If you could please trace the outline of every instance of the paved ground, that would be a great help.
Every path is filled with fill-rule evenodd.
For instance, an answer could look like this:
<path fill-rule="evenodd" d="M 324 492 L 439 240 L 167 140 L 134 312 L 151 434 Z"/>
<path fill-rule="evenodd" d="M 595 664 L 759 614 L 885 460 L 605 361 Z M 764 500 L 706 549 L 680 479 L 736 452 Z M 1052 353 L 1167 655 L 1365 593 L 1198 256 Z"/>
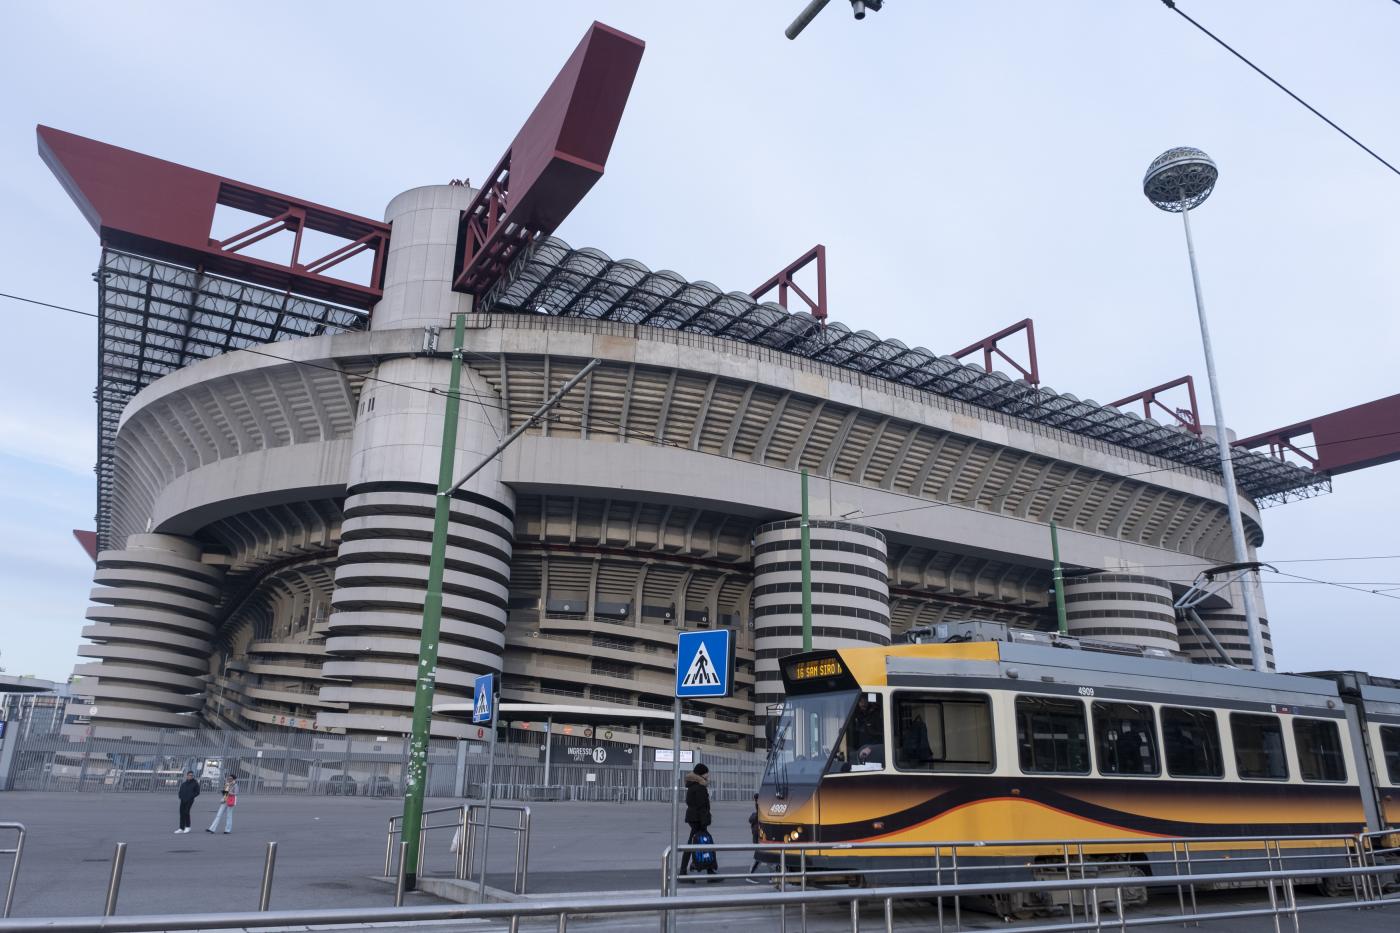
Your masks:
<path fill-rule="evenodd" d="M 400 811 L 401 801 L 354 798 L 247 797 L 239 806 L 233 835 L 204 833 L 215 804 L 202 797 L 196 807 L 195 832 L 173 836 L 176 808 L 173 796 L 137 794 L 101 795 L 0 792 L 0 820 L 24 821 L 30 830 L 13 912 L 16 917 L 91 915 L 101 913 L 114 843 L 129 843 L 119 914 L 255 910 L 266 842 L 279 842 L 273 909 L 388 906 L 393 890 L 373 877 L 382 871 L 385 824 Z M 669 841 L 669 804 L 533 804 L 530 892 L 585 893 L 658 890 L 661 851 Z M 1400 918 L 1394 910 L 1333 912 L 1302 918 L 1301 930 L 1342 933 L 1378 933 L 1400 929 Z M 756 931 L 778 929 L 775 909 L 745 909 L 683 916 L 679 929 L 700 931 L 738 926 Z M 747 810 L 742 803 L 716 804 L 714 834 L 720 842 L 748 840 Z M 656 930 L 656 915 L 571 918 L 570 930 Z M 492 886 L 507 887 L 513 852 L 505 834 L 493 834 Z M 933 911 L 926 905 L 905 905 L 896 909 L 896 929 L 935 929 Z M 811 931 L 851 929 L 847 910 L 836 909 L 809 914 Z M 428 874 L 449 869 L 448 833 L 430 840 Z M 1261 903 L 1255 891 L 1203 896 L 1202 908 Z M 1248 933 L 1273 931 L 1272 920 L 1250 920 L 1210 925 L 1201 929 Z M 453 922 L 428 926 L 421 933 L 505 929 L 503 924 Z M 964 913 L 965 930 L 1016 929 L 990 916 Z M 758 892 L 769 888 L 730 882 L 695 887 L 695 893 Z M 882 929 L 883 914 L 872 904 L 862 917 L 862 929 Z M 720 867 L 733 872 L 747 867 L 743 856 L 724 856 Z M 552 921 L 523 923 L 525 930 L 558 929 Z M 1174 897 L 1147 911 L 1161 914 L 1176 906 Z M 789 930 L 801 930 L 796 909 L 789 911 Z M 442 903 L 418 893 L 412 904 Z M 454 801 L 434 800 L 428 806 L 450 806 Z M 0 858 L 0 885 L 7 867 Z"/>
<path fill-rule="evenodd" d="M 256 909 L 267 841 L 279 842 L 272 906 L 279 909 L 381 905 L 392 901 L 392 891 L 370 877 L 382 873 L 386 821 L 401 812 L 402 800 L 331 797 L 244 796 L 237 808 L 233 835 L 205 833 L 218 800 L 205 793 L 195 803 L 193 833 L 174 836 L 178 806 L 173 794 L 0 793 L 0 819 L 24 822 L 29 831 L 13 913 L 15 917 L 101 914 L 115 843 L 128 843 L 118 912 L 125 914 Z M 669 804 L 535 803 L 530 854 L 530 891 L 589 892 L 624 890 L 659 890 L 660 854 L 669 842 Z M 717 803 L 713 831 L 720 841 L 748 841 L 747 811 L 741 803 Z M 507 833 L 492 832 L 492 886 L 509 887 L 514 844 Z M 450 871 L 449 832 L 429 835 L 425 874 Z M 455 805 L 455 800 L 429 800 L 428 807 Z M 434 899 L 418 894 L 415 902 L 432 903 Z"/>

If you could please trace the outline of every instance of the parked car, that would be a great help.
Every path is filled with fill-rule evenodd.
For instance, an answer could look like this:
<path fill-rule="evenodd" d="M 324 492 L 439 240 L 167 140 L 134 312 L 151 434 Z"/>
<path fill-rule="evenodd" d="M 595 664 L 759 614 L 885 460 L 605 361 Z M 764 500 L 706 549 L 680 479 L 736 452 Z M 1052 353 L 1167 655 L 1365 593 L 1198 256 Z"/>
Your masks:
<path fill-rule="evenodd" d="M 327 779 L 325 783 L 325 794 L 330 795 L 337 795 L 352 796 L 356 795 L 358 789 L 356 781 L 349 774 L 337 774 Z"/>
<path fill-rule="evenodd" d="M 396 796 L 396 786 L 389 777 L 382 775 L 371 777 L 365 784 L 363 792 L 365 796 L 379 797 Z"/>

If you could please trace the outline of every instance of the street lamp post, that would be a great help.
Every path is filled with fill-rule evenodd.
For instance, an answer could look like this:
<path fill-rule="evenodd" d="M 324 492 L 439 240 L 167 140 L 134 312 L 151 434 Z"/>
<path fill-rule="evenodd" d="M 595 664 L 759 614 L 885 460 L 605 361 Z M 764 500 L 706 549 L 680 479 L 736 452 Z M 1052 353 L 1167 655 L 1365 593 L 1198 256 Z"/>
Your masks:
<path fill-rule="evenodd" d="M 1178 147 L 1165 151 L 1149 165 L 1143 181 L 1143 193 L 1158 209 L 1182 215 L 1213 409 L 1227 507 L 1236 564 L 1248 563 L 1249 559 L 1237 498 L 1237 493 L 1220 388 L 1218 382 L 1189 219 L 1190 210 L 1204 202 L 1212 192 L 1218 177 L 1217 167 L 1205 152 L 1191 147 Z M 1247 574 L 1240 578 L 1243 605 L 1249 637 L 1253 667 L 1261 672 L 1268 669 L 1261 628 L 1254 600 L 1251 577 Z"/>

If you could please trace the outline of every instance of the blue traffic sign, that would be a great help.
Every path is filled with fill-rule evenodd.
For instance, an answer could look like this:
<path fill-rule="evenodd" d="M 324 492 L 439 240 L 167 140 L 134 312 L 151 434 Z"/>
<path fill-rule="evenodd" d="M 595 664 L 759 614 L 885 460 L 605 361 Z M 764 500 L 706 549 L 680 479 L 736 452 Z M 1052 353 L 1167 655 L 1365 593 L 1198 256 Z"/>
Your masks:
<path fill-rule="evenodd" d="M 712 697 L 724 697 L 732 694 L 734 649 L 733 634 L 730 629 L 678 632 L 675 696 L 679 698 Z"/>
<path fill-rule="evenodd" d="M 494 674 L 489 674 L 480 675 L 475 679 L 472 721 L 475 724 L 487 723 L 493 721 L 494 707 L 494 693 L 493 686 Z"/>

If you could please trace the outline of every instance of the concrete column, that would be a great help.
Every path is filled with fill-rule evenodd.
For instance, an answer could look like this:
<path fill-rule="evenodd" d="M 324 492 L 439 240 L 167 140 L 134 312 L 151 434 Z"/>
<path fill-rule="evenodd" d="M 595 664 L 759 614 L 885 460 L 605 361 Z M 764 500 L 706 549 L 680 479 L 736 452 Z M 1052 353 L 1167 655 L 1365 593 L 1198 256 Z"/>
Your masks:
<path fill-rule="evenodd" d="M 447 327 L 453 313 L 472 310 L 471 297 L 451 290 L 459 219 L 475 194 L 475 190 L 464 186 L 437 185 L 410 189 L 395 197 L 386 208 L 385 219 L 393 225 L 387 256 L 383 297 L 373 309 L 371 323 L 372 330 L 432 326 Z"/>
<path fill-rule="evenodd" d="M 317 722 L 354 732 L 409 733 L 430 548 L 445 399 L 434 392 L 448 385 L 449 359 L 421 357 L 381 362 L 362 390 L 352 441 L 346 499 L 323 673 L 342 682 L 322 685 L 320 699 L 346 703 L 346 710 L 322 712 Z M 500 482 L 498 460 L 489 464 L 453 497 L 446 561 L 436 697 L 439 702 L 470 700 L 475 676 L 502 669 L 514 524 L 514 492 Z M 448 326 L 450 313 L 470 310 L 469 300 L 449 290 L 457 217 L 470 198 L 469 188 L 441 186 L 415 189 L 393 199 L 386 214 L 393 223 L 384 299 L 373 309 L 372 328 Z M 455 471 L 462 473 L 479 462 L 509 429 L 491 385 L 467 365 L 463 370 Z M 433 735 L 467 738 L 468 723 L 435 718 Z"/>

